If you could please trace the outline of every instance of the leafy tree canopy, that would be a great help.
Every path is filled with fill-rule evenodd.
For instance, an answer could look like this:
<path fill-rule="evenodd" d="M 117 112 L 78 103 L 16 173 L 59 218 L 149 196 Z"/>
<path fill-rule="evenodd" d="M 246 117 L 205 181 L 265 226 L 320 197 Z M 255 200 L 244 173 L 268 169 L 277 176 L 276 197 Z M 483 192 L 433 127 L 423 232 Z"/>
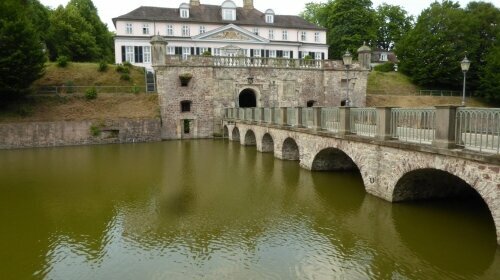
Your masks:
<path fill-rule="evenodd" d="M 396 45 L 401 39 L 413 26 L 413 17 L 408 15 L 408 14 L 401 6 L 390 5 L 383 3 L 382 5 L 378 6 L 377 11 L 378 30 L 377 33 L 377 47 L 384 50 L 390 50 L 394 49 Z"/>

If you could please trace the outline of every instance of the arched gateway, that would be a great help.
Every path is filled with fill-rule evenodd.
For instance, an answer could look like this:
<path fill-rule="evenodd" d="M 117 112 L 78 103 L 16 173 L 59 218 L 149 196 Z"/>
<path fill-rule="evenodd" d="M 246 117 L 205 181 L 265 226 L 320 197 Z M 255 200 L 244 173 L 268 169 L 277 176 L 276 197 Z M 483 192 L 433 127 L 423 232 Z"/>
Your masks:
<path fill-rule="evenodd" d="M 242 90 L 239 95 L 239 107 L 242 108 L 249 108 L 256 107 L 256 94 L 254 90 L 248 88 L 243 90 Z"/>

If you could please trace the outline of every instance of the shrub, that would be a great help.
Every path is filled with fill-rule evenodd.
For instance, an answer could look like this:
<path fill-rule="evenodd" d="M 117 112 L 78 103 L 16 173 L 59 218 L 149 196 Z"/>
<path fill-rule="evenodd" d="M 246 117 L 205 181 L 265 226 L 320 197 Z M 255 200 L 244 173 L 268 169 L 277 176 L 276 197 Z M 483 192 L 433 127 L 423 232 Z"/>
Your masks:
<path fill-rule="evenodd" d="M 202 56 L 212 56 L 211 52 L 207 50 L 208 51 L 204 51 L 202 54 Z"/>
<path fill-rule="evenodd" d="M 125 61 L 123 64 L 125 67 L 130 68 L 134 66 L 128 61 Z"/>
<path fill-rule="evenodd" d="M 97 98 L 97 90 L 94 88 L 90 88 L 86 90 L 85 94 L 85 98 L 88 100 L 92 100 Z"/>
<path fill-rule="evenodd" d="M 67 56 L 61 55 L 63 56 L 59 56 L 56 61 L 58 67 L 62 67 L 63 68 L 67 66 L 69 61 L 69 58 Z"/>
<path fill-rule="evenodd" d="M 116 71 L 120 73 L 127 73 L 127 75 L 130 71 L 128 70 L 130 69 L 120 64 L 118 64 L 116 68 Z"/>
<path fill-rule="evenodd" d="M 122 73 L 120 77 L 120 80 L 129 81 L 131 80 L 131 78 L 129 74 L 127 73 Z"/>
<path fill-rule="evenodd" d="M 388 62 L 383 64 L 375 66 L 374 69 L 375 71 L 382 72 L 390 72 L 394 71 L 394 63 Z"/>
<path fill-rule="evenodd" d="M 136 94 L 140 93 L 140 87 L 135 84 L 134 84 L 132 88 L 132 93 Z"/>
<path fill-rule="evenodd" d="M 102 61 L 99 63 L 98 70 L 99 72 L 103 72 L 107 71 L 108 67 L 108 65 L 106 61 Z"/>
<path fill-rule="evenodd" d="M 100 135 L 101 133 L 101 129 L 100 125 L 92 124 L 90 127 L 90 134 L 95 137 Z"/>
<path fill-rule="evenodd" d="M 308 55 L 307 55 L 302 59 L 307 60 L 312 60 L 313 59 L 312 56 Z"/>
<path fill-rule="evenodd" d="M 179 75 L 179 78 L 181 82 L 181 86 L 187 86 L 192 77 L 193 77 L 191 73 L 183 73 Z"/>

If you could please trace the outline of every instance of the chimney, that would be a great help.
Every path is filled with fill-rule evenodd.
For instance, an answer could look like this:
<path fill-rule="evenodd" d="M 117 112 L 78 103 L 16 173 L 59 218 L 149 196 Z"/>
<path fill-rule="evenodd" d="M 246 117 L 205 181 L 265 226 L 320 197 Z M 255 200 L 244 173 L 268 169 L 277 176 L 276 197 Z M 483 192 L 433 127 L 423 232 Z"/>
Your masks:
<path fill-rule="evenodd" d="M 250 10 L 254 9 L 253 0 L 244 0 L 243 3 L 244 1 L 244 7 L 243 5 L 244 9 L 246 9 Z"/>
<path fill-rule="evenodd" d="M 190 4 L 191 8 L 193 6 L 200 6 L 200 1 L 198 0 L 190 0 Z"/>

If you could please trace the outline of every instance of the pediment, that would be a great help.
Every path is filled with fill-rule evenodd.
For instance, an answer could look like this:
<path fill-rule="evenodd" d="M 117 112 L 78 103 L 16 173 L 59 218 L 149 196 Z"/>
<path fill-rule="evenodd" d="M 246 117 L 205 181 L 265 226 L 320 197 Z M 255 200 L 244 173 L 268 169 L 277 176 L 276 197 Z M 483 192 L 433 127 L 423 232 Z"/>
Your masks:
<path fill-rule="evenodd" d="M 254 34 L 249 31 L 239 27 L 233 24 L 229 24 L 206 33 L 201 34 L 197 36 L 193 37 L 193 39 L 205 41 L 205 40 L 210 41 L 223 41 L 244 42 L 270 42 L 264 38 Z"/>

